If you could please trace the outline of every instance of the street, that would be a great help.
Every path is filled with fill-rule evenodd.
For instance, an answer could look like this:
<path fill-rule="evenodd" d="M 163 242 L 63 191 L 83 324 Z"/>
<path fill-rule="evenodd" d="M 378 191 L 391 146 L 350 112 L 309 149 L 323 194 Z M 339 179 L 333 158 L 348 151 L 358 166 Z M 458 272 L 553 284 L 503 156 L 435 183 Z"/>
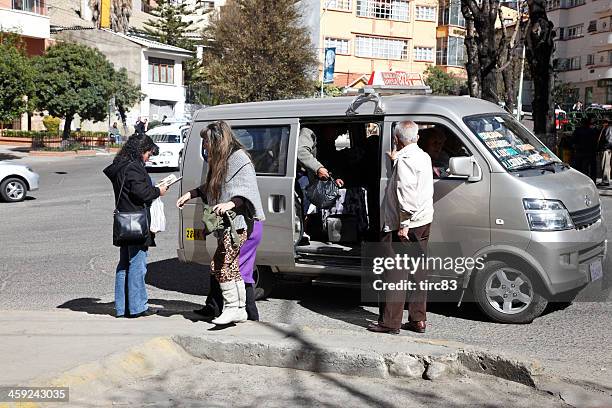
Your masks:
<path fill-rule="evenodd" d="M 113 314 L 114 274 L 119 250 L 112 246 L 112 213 L 114 205 L 111 184 L 101 172 L 114 156 L 98 156 L 89 158 L 53 159 L 22 158 L 16 162 L 29 164 L 41 175 L 40 190 L 31 193 L 25 202 L 14 204 L 0 203 L 0 218 L 2 222 L 0 253 L 0 310 L 26 311 L 66 309 L 76 314 Z M 612 394 L 612 356 L 608 344 L 612 334 L 612 299 L 609 292 L 598 297 L 599 301 L 578 301 L 562 307 L 552 307 L 541 317 L 526 325 L 506 325 L 489 322 L 473 304 L 465 304 L 458 309 L 455 304 L 431 303 L 426 339 L 440 339 L 475 345 L 481 348 L 539 359 L 549 374 L 569 379 L 575 384 Z M 360 305 L 359 290 L 315 286 L 287 282 L 279 287 L 268 300 L 257 302 L 263 321 L 326 327 L 363 332 L 368 319 L 376 319 L 376 307 Z M 180 264 L 176 259 L 178 211 L 175 205 L 179 190 L 176 186 L 163 198 L 167 220 L 167 230 L 156 237 L 157 247 L 149 250 L 149 268 L 147 279 L 150 303 L 165 308 L 162 316 L 183 315 L 203 304 L 208 278 L 204 267 Z M 612 219 L 612 198 L 602 197 L 605 220 Z M 597 292 L 606 281 L 594 282 L 586 291 Z M 164 178 L 169 173 L 151 172 L 154 180 Z M 612 227 L 607 235 L 612 238 Z"/>

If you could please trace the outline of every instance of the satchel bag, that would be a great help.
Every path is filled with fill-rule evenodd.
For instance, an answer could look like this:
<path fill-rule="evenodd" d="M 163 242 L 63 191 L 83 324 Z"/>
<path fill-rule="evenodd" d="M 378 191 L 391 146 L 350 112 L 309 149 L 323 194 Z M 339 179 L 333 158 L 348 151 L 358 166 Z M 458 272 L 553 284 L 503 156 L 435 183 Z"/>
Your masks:
<path fill-rule="evenodd" d="M 233 222 L 236 217 L 236 213 L 230 210 L 225 212 L 222 216 L 218 215 L 213 211 L 213 207 L 205 204 L 202 217 L 202 221 L 204 225 L 204 234 L 208 235 L 217 231 L 222 232 L 229 229 L 231 236 L 232 246 L 237 247 L 240 245 L 239 238 Z"/>
<path fill-rule="evenodd" d="M 117 208 L 120 197 L 124 187 L 126 175 L 124 170 L 124 176 L 120 190 L 116 200 L 116 204 L 114 212 L 113 233 L 113 245 L 118 247 L 130 245 L 144 245 L 147 241 L 149 237 L 149 222 L 147 214 L 146 203 L 141 210 L 127 212 L 119 211 Z"/>
<path fill-rule="evenodd" d="M 335 180 L 330 177 L 328 180 L 318 180 L 314 183 L 308 186 L 306 190 L 306 195 L 310 202 L 320 209 L 328 209 L 334 206 L 337 200 L 340 195 L 338 186 L 336 184 Z"/>

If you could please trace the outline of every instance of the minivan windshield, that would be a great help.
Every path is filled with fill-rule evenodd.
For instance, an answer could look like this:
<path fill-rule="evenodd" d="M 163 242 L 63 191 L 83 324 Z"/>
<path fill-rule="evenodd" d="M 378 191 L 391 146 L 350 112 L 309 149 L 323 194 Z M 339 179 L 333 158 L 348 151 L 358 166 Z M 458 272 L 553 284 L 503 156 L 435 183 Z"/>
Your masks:
<path fill-rule="evenodd" d="M 156 143 L 180 143 L 182 138 L 178 135 L 172 134 L 158 134 L 156 135 L 152 135 L 150 136 L 152 140 Z"/>
<path fill-rule="evenodd" d="M 537 168 L 551 164 L 561 162 L 551 151 L 513 117 L 505 114 L 488 114 L 467 117 L 463 120 L 470 129 L 504 167 L 507 171 L 512 171 Z"/>

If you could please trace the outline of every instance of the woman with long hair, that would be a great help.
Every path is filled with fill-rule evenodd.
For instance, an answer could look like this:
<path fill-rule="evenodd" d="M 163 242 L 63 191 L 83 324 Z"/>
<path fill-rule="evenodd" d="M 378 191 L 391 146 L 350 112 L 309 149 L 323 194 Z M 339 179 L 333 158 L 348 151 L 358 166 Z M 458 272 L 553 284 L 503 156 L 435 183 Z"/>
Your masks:
<path fill-rule="evenodd" d="M 151 179 L 146 170 L 145 163 L 151 155 L 156 155 L 159 151 L 158 147 L 148 135 L 135 135 L 130 137 L 114 159 L 112 164 L 104 169 L 104 173 L 112 182 L 117 210 L 127 212 L 140 210 L 146 205 L 150 225 L 150 206 L 152 201 L 166 193 L 166 187 L 159 188 L 152 185 Z M 148 247 L 155 246 L 153 234 L 149 234 L 148 240 L 142 245 L 126 245 L 120 247 L 120 259 L 116 269 L 115 290 L 115 301 L 116 317 L 140 317 L 156 313 L 147 306 L 148 299 L 145 283 L 145 277 L 147 270 L 147 261 Z"/>
<path fill-rule="evenodd" d="M 201 196 L 207 204 L 213 206 L 214 213 L 221 215 L 230 210 L 237 214 L 232 223 L 239 237 L 239 245 L 232 245 L 231 235 L 227 230 L 217 234 L 218 245 L 211 264 L 211 271 L 220 286 L 223 302 L 223 312 L 211 322 L 220 325 L 243 321 L 257 315 L 253 296 L 249 296 L 249 315 L 246 308 L 247 298 L 246 280 L 252 292 L 254 249 L 261 239 L 263 224 L 265 217 L 257 184 L 255 169 L 246 149 L 234 135 L 229 125 L 222 120 L 210 124 L 201 131 L 202 146 L 208 158 L 208 171 L 205 184 L 187 193 L 178 199 L 177 205 L 180 209 L 188 200 Z"/>

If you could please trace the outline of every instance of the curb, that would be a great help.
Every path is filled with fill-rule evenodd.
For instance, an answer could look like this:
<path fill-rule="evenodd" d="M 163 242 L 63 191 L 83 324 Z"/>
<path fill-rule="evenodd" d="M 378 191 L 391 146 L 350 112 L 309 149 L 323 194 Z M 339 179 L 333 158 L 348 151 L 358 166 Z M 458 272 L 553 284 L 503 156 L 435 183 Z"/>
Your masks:
<path fill-rule="evenodd" d="M 171 339 L 193 357 L 225 363 L 295 369 L 315 372 L 340 374 L 354 376 L 380 378 L 396 377 L 415 378 L 434 380 L 467 371 L 490 375 L 536 388 L 537 377 L 542 371 L 541 363 L 534 361 L 529 363 L 480 351 L 449 349 L 447 353 L 420 354 L 399 352 L 389 353 L 337 347 L 323 349 L 314 344 L 305 342 L 297 345 L 295 341 L 265 342 L 233 338 L 180 336 L 175 336 Z"/>

